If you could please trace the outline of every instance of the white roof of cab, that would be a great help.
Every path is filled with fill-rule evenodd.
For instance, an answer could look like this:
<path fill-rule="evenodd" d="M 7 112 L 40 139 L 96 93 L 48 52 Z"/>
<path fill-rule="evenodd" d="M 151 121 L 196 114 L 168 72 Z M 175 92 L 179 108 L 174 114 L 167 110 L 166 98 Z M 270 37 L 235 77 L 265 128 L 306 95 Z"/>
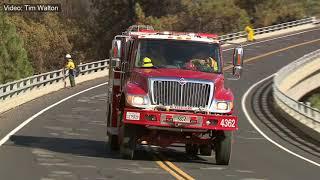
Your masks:
<path fill-rule="evenodd" d="M 197 37 L 195 33 L 191 33 L 177 34 L 174 33 L 170 34 L 170 32 L 158 32 L 154 33 L 146 32 L 148 33 L 142 32 L 131 32 L 130 35 L 135 35 L 140 39 L 168 39 L 179 40 L 194 41 L 212 43 L 219 43 L 219 41 L 218 40 L 214 38 L 210 38 L 198 36 Z"/>

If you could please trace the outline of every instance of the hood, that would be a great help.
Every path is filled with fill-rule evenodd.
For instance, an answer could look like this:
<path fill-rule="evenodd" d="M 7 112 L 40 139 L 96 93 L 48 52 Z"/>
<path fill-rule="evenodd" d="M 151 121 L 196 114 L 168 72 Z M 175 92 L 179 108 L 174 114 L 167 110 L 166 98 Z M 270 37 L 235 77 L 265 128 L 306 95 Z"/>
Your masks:
<path fill-rule="evenodd" d="M 146 68 L 138 68 L 134 69 L 134 73 L 135 73 L 139 76 L 147 78 L 154 77 L 173 77 L 177 78 L 194 79 L 202 80 L 215 81 L 220 79 L 224 77 L 223 76 L 222 74 L 209 73 L 197 71 L 188 70 L 180 69 L 174 69 L 162 68 L 156 69 Z"/>
<path fill-rule="evenodd" d="M 132 93 L 134 94 L 139 92 L 139 94 L 147 93 L 148 91 L 148 79 L 151 78 L 174 78 L 181 79 L 179 78 L 198 80 L 203 80 L 207 81 L 214 82 L 216 88 L 221 89 L 219 88 L 223 88 L 224 81 L 224 77 L 223 74 L 206 73 L 204 72 L 195 71 L 180 69 L 167 69 L 161 68 L 157 69 L 149 68 L 136 68 L 133 70 L 127 85 L 127 91 L 128 93 Z M 132 88 L 134 87 L 139 87 L 137 91 L 137 88 Z"/>

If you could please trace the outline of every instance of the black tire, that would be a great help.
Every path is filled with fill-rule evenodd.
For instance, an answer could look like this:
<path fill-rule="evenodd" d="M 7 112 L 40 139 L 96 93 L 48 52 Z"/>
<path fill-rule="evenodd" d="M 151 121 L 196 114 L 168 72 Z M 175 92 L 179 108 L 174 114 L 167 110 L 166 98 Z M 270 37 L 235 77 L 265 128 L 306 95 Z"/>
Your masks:
<path fill-rule="evenodd" d="M 137 137 L 136 134 L 136 128 L 138 128 L 134 125 L 124 124 L 122 127 L 123 134 L 123 138 L 120 147 L 120 154 L 121 154 L 123 158 L 128 159 L 134 159 L 135 154 Z"/>
<path fill-rule="evenodd" d="M 186 144 L 185 146 L 185 150 L 187 154 L 192 155 L 197 155 L 198 154 L 199 146 L 196 144 Z"/>
<path fill-rule="evenodd" d="M 231 131 L 221 131 L 221 133 L 219 133 L 217 139 L 216 138 L 215 148 L 216 164 L 219 165 L 228 165 L 231 157 L 232 146 L 232 142 L 233 132 Z"/>
<path fill-rule="evenodd" d="M 116 135 L 108 135 L 108 143 L 110 150 L 114 151 L 118 151 L 120 147 L 118 140 L 118 136 Z"/>
<path fill-rule="evenodd" d="M 209 145 L 203 144 L 205 145 L 200 145 L 199 150 L 200 148 L 200 155 L 207 156 L 211 156 L 212 152 L 212 150 L 211 145 Z"/>

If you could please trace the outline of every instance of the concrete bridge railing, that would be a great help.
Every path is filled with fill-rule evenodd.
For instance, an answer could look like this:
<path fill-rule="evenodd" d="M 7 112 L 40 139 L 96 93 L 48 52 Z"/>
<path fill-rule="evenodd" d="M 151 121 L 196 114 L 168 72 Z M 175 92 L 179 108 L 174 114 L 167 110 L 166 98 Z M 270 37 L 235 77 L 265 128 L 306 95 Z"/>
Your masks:
<path fill-rule="evenodd" d="M 311 108 L 310 103 L 303 104 L 305 103 L 299 101 L 304 95 L 320 87 L 320 72 L 319 74 L 320 66 L 320 49 L 302 57 L 279 70 L 276 75 L 274 79 L 273 94 L 276 105 L 280 108 L 280 112 L 287 117 L 290 122 L 303 130 L 315 139 L 319 139 L 320 135 L 320 110 L 312 107 Z"/>

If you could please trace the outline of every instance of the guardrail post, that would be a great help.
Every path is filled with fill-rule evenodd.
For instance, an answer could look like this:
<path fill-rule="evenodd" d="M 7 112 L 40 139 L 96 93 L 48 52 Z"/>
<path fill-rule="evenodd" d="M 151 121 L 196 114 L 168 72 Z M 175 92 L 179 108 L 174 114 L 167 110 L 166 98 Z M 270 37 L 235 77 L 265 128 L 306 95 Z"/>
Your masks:
<path fill-rule="evenodd" d="M 19 88 L 18 87 L 16 82 L 15 84 L 11 85 L 10 90 L 11 91 L 15 91 Z M 16 95 L 17 93 L 18 92 L 13 92 L 15 93 L 9 94 L 9 97 L 12 97 Z"/>
<path fill-rule="evenodd" d="M 299 102 L 298 107 L 298 111 L 302 112 L 301 111 L 303 110 L 304 112 L 303 107 L 304 107 L 302 102 Z"/>
<path fill-rule="evenodd" d="M 59 71 L 55 73 L 55 76 L 59 78 L 58 80 L 57 78 L 55 82 L 59 82 L 61 77 L 62 79 L 63 77 L 63 72 L 64 70 L 60 71 Z"/>
<path fill-rule="evenodd" d="M 314 116 L 313 110 L 311 108 L 311 103 L 310 102 L 306 102 L 306 112 L 307 116 L 312 117 Z"/>
<path fill-rule="evenodd" d="M 50 84 L 49 78 L 50 80 L 50 74 L 48 74 L 44 76 L 44 81 L 45 81 L 47 82 L 43 83 L 45 87 L 49 82 Z"/>
<path fill-rule="evenodd" d="M 36 86 L 39 88 L 44 85 L 42 84 L 44 77 L 43 76 L 39 76 L 41 77 L 37 77 L 39 78 L 37 79 L 40 84 L 41 85 Z"/>
<path fill-rule="evenodd" d="M 24 81 L 24 87 L 29 87 L 31 85 L 31 81 L 32 80 L 28 79 Z M 25 92 L 28 90 L 30 90 L 30 88 L 26 88 L 28 89 L 24 89 L 24 93 Z"/>
<path fill-rule="evenodd" d="M 0 87 L 0 100 L 4 99 L 2 97 L 4 93 L 4 86 Z"/>
<path fill-rule="evenodd" d="M 86 74 L 88 74 L 88 65 L 84 65 L 83 68 L 83 73 L 84 71 L 83 75 Z"/>
<path fill-rule="evenodd" d="M 312 20 L 311 20 L 313 24 L 317 24 L 318 23 L 316 17 L 312 17 Z"/>
<path fill-rule="evenodd" d="M 320 110 L 316 108 L 314 108 L 318 111 L 315 111 L 314 118 L 316 120 L 319 122 L 320 122 L 320 112 L 319 114 Z"/>

